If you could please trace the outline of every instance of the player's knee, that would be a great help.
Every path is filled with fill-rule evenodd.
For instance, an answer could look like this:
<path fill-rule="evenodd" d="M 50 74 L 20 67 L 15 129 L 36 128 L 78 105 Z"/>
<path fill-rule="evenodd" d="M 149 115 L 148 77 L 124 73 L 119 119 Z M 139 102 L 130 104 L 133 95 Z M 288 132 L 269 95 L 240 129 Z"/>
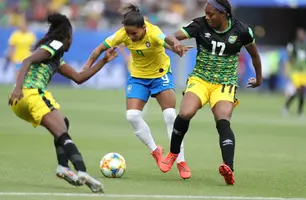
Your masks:
<path fill-rule="evenodd" d="M 212 109 L 213 114 L 216 122 L 223 119 L 229 121 L 230 121 L 234 107 L 234 103 L 227 101 L 220 101 L 214 105 Z"/>
<path fill-rule="evenodd" d="M 142 111 L 133 109 L 129 110 L 127 110 L 126 113 L 126 117 L 127 121 L 133 124 L 134 123 L 138 121 L 142 118 Z"/>
<path fill-rule="evenodd" d="M 174 108 L 167 108 L 169 109 L 165 109 L 163 112 L 164 118 L 166 124 L 174 123 L 176 116 L 176 112 Z"/>
<path fill-rule="evenodd" d="M 191 120 L 195 115 L 197 111 L 193 109 L 181 109 L 179 113 L 180 117 L 187 120 Z"/>
<path fill-rule="evenodd" d="M 66 117 L 64 117 L 64 121 L 66 125 L 67 129 L 68 131 L 69 129 L 69 124 L 70 126 L 69 119 Z"/>

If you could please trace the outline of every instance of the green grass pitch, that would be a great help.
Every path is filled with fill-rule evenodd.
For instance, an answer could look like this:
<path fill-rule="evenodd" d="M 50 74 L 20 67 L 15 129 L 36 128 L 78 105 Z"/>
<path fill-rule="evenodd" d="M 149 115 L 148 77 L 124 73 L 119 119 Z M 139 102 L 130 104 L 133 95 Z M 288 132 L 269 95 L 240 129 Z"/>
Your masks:
<path fill-rule="evenodd" d="M 7 105 L 7 98 L 12 88 L 8 86 L 1 86 L 0 117 L 0 199 L 11 200 L 62 199 L 66 200 L 75 199 L 137 199 L 172 199 L 169 195 L 180 195 L 172 198 L 182 199 L 188 196 L 199 196 L 193 198 L 206 199 L 241 196 L 246 199 L 253 196 L 268 197 L 306 197 L 306 167 L 305 144 L 306 138 L 305 119 L 300 119 L 293 116 L 286 118 L 282 117 L 280 112 L 284 99 L 279 95 L 269 96 L 252 93 L 238 93 L 241 103 L 233 114 L 232 127 L 236 135 L 236 144 L 235 167 L 236 185 L 231 187 L 225 185 L 223 179 L 218 173 L 218 167 L 221 163 L 221 158 L 218 142 L 218 136 L 212 116 L 208 106 L 199 112 L 191 123 L 190 129 L 185 139 L 185 155 L 193 174 L 191 180 L 181 180 L 175 166 L 168 174 L 160 172 L 146 147 L 135 137 L 130 126 L 125 119 L 125 97 L 123 91 L 106 91 L 82 89 L 75 89 L 64 87 L 53 87 L 49 89 L 55 98 L 61 105 L 62 112 L 70 119 L 71 125 L 70 134 L 82 153 L 87 165 L 89 173 L 103 182 L 107 194 L 117 194 L 113 196 L 96 197 L 84 195 L 92 195 L 87 187 L 73 187 L 55 177 L 56 159 L 52 136 L 42 128 L 35 128 L 15 116 Z M 107 152 L 117 152 L 123 155 L 127 162 L 127 172 L 121 179 L 105 179 L 99 171 L 99 161 Z M 148 113 L 145 117 L 150 127 L 156 142 L 164 147 L 166 153 L 170 147 L 162 114 L 155 100 L 151 99 L 149 105 Z M 64 196 L 65 193 L 77 194 L 74 196 Z M 182 97 L 178 94 L 178 108 Z"/>

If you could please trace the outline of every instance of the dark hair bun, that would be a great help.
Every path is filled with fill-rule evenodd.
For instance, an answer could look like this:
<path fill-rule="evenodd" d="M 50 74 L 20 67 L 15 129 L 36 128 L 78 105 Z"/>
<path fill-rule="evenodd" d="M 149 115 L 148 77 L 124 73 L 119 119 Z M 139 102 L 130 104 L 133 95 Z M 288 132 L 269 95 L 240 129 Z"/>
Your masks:
<path fill-rule="evenodd" d="M 56 27 L 60 25 L 61 24 L 67 23 L 70 24 L 69 20 L 66 16 L 59 13 L 56 13 L 49 15 L 47 19 L 48 23 L 52 25 L 50 26 Z"/>

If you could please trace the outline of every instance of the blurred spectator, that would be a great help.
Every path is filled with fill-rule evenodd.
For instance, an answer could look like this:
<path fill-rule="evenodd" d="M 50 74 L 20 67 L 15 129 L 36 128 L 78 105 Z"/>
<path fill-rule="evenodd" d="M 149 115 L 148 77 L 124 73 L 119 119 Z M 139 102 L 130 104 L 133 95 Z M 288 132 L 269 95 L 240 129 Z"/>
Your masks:
<path fill-rule="evenodd" d="M 60 12 L 68 16 L 77 28 L 87 28 L 96 30 L 114 27 L 120 25 L 121 20 L 121 15 L 118 11 L 122 5 L 130 3 L 138 5 L 141 7 L 141 12 L 148 17 L 151 22 L 157 25 L 172 26 L 176 27 L 182 25 L 194 17 L 194 13 L 202 13 L 204 8 L 204 4 L 207 0 L 195 0 L 191 1 L 181 0 L 112 0 L 0 0 L 0 26 L 18 26 L 23 19 L 26 18 L 32 26 L 39 28 L 39 24 L 46 21 L 45 20 L 48 14 L 54 12 Z M 193 15 L 189 17 L 188 13 L 192 13 Z"/>

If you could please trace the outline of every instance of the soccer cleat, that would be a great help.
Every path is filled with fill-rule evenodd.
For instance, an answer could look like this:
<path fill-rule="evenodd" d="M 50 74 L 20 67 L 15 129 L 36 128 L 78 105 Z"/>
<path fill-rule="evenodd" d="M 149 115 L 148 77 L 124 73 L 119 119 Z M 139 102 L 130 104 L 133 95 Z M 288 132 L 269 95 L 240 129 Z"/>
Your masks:
<path fill-rule="evenodd" d="M 85 172 L 79 171 L 78 174 L 78 179 L 80 183 L 85 184 L 93 191 L 91 192 L 97 193 L 102 192 L 100 193 L 104 193 L 104 189 L 103 185 L 99 181 L 95 179 Z"/>
<path fill-rule="evenodd" d="M 289 110 L 287 108 L 283 108 L 282 113 L 283 116 L 285 117 L 289 116 Z"/>
<path fill-rule="evenodd" d="M 184 160 L 183 162 L 177 163 L 177 167 L 179 172 L 182 179 L 187 179 L 191 178 L 191 172 L 186 162 Z"/>
<path fill-rule="evenodd" d="M 151 154 L 155 160 L 159 168 L 160 164 L 163 154 L 163 148 L 161 146 L 157 145 L 157 147 Z"/>
<path fill-rule="evenodd" d="M 230 167 L 224 163 L 219 166 L 219 171 L 220 175 L 222 175 L 223 176 L 225 181 L 227 185 L 234 185 L 235 181 L 234 174 Z"/>
<path fill-rule="evenodd" d="M 57 169 L 56 170 L 56 175 L 57 177 L 66 181 L 70 184 L 76 186 L 80 186 L 81 184 L 78 179 L 78 177 L 74 172 L 72 169 L 58 165 Z"/>
<path fill-rule="evenodd" d="M 171 170 L 172 167 L 178 156 L 178 154 L 174 154 L 170 152 L 171 153 L 168 153 L 167 157 L 162 159 L 160 163 L 160 166 L 159 167 L 161 171 L 165 173 Z"/>

